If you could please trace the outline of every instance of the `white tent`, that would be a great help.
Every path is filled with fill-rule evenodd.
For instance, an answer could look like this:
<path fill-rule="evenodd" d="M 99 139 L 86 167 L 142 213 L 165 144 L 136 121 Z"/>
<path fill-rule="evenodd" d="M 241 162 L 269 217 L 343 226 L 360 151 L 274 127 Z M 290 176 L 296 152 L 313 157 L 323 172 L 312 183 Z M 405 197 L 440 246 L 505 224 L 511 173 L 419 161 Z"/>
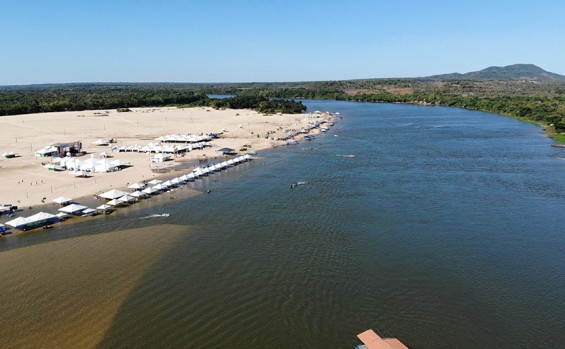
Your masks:
<path fill-rule="evenodd" d="M 22 217 L 18 217 L 18 218 L 6 222 L 6 225 L 16 228 L 20 226 L 26 225 L 28 222 L 27 218 Z"/>
<path fill-rule="evenodd" d="M 161 184 L 158 184 L 153 187 L 152 188 L 158 191 L 162 190 L 167 189 L 167 187 Z"/>
<path fill-rule="evenodd" d="M 60 212 L 55 216 L 61 220 L 63 220 L 67 219 L 69 215 L 68 214 L 63 212 Z"/>
<path fill-rule="evenodd" d="M 90 208 L 88 208 L 83 211 L 82 210 L 82 215 L 85 216 L 93 215 L 93 214 L 97 213 L 97 210 Z"/>
<path fill-rule="evenodd" d="M 104 205 L 101 205 L 97 207 L 96 208 L 96 209 L 101 210 L 107 210 L 112 208 L 112 206 L 107 204 L 102 204 Z"/>
<path fill-rule="evenodd" d="M 72 204 L 67 206 L 66 206 L 59 209 L 59 211 L 72 214 L 75 214 L 84 210 L 88 208 L 88 207 L 81 205 L 76 204 Z"/>
<path fill-rule="evenodd" d="M 58 203 L 59 204 L 63 204 L 68 203 L 72 201 L 72 199 L 64 196 L 62 196 L 52 200 L 52 202 Z"/>
<path fill-rule="evenodd" d="M 99 145 L 109 145 L 110 143 L 110 141 L 105 139 L 99 139 L 93 142 L 92 143 L 92 144 Z"/>
<path fill-rule="evenodd" d="M 173 186 L 173 183 L 169 180 L 166 181 L 160 184 L 164 187 L 169 187 Z"/>
<path fill-rule="evenodd" d="M 133 202 L 137 199 L 136 198 L 128 194 L 127 194 L 117 199 L 120 202 L 124 202 L 124 203 L 128 202 Z"/>
<path fill-rule="evenodd" d="M 153 187 L 149 187 L 141 191 L 143 192 L 143 193 L 151 195 L 159 191 Z"/>
<path fill-rule="evenodd" d="M 107 205 L 116 206 L 122 203 L 122 201 L 121 203 L 118 199 L 114 199 L 110 201 L 109 201 L 106 203 Z"/>
<path fill-rule="evenodd" d="M 147 185 L 143 183 L 135 183 L 130 185 L 129 184 L 128 188 L 133 189 L 140 189 L 145 187 Z"/>
<path fill-rule="evenodd" d="M 112 199 L 116 199 L 125 195 L 129 193 L 122 191 L 114 189 L 99 195 L 100 197 L 111 200 Z"/>
<path fill-rule="evenodd" d="M 33 215 L 29 217 L 27 217 L 28 223 L 32 223 L 47 220 L 57 218 L 55 215 L 48 213 L 44 212 L 40 212 L 38 213 Z"/>
<path fill-rule="evenodd" d="M 143 192 L 139 191 L 135 191 L 130 194 L 131 196 L 136 198 L 141 197 L 145 195 Z"/>
<path fill-rule="evenodd" d="M 155 185 L 163 182 L 163 181 L 156 179 L 149 181 L 148 184 L 153 185 Z"/>

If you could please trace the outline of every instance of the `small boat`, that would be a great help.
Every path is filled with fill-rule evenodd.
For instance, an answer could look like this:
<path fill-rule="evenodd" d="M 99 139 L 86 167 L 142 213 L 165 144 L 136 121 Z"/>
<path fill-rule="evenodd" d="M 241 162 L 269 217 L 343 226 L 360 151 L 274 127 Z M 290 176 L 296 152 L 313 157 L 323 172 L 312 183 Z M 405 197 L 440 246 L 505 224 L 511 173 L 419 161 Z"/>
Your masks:
<path fill-rule="evenodd" d="M 54 228 L 50 225 L 46 225 L 41 228 L 45 229 L 50 229 Z"/>

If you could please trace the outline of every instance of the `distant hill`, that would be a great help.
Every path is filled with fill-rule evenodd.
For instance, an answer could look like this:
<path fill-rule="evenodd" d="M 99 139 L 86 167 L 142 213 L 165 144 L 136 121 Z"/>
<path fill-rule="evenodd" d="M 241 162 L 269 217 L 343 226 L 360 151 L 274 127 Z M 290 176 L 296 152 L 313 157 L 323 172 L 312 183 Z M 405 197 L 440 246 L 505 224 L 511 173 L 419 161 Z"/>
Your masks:
<path fill-rule="evenodd" d="M 565 82 L 565 76 L 545 71 L 544 69 L 532 64 L 516 64 L 503 67 L 492 66 L 482 70 L 464 74 L 456 73 L 429 76 L 424 78 L 431 80 L 515 80 L 522 80 L 546 82 Z"/>

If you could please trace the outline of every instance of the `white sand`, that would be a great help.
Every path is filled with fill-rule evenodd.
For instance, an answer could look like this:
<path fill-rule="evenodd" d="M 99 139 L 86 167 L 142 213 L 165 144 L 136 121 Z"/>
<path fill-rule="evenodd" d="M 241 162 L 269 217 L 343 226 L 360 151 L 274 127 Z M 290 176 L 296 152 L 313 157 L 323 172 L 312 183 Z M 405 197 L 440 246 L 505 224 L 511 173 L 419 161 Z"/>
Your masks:
<path fill-rule="evenodd" d="M 0 157 L 0 204 L 11 204 L 21 206 L 40 205 L 45 197 L 47 203 L 58 196 L 67 196 L 74 199 L 99 193 L 116 188 L 123 188 L 132 183 L 150 180 L 159 176 L 176 176 L 175 171 L 166 174 L 153 172 L 148 154 L 127 152 L 111 153 L 111 146 L 98 146 L 91 144 L 98 139 L 117 139 L 117 146 L 146 145 L 158 137 L 170 134 L 183 134 L 220 133 L 225 130 L 220 139 L 213 140 L 210 147 L 201 150 L 189 152 L 183 157 L 161 164 L 160 167 L 167 168 L 199 158 L 221 156 L 217 149 L 227 147 L 239 150 L 244 144 L 251 145 L 250 150 L 255 151 L 286 143 L 269 139 L 285 136 L 284 129 L 300 129 L 308 126 L 308 122 L 314 120 L 315 115 L 308 114 L 280 115 L 265 115 L 249 110 L 217 110 L 210 108 L 133 108 L 131 112 L 119 113 L 115 110 L 47 113 L 9 116 L 0 116 L 0 154 L 7 152 L 18 152 L 20 157 L 10 159 Z M 110 152 L 114 159 L 129 161 L 132 166 L 121 171 L 106 173 L 93 173 L 87 178 L 76 178 L 66 171 L 56 172 L 48 170 L 40 164 L 51 162 L 51 157 L 35 157 L 34 152 L 49 145 L 82 140 L 83 148 L 88 154 L 81 158 L 88 159 L 93 153 L 98 159 L 101 152 Z M 266 139 L 268 131 L 275 131 Z M 323 114 L 322 118 L 328 120 L 329 116 Z M 186 168 L 177 174 L 188 172 Z"/>

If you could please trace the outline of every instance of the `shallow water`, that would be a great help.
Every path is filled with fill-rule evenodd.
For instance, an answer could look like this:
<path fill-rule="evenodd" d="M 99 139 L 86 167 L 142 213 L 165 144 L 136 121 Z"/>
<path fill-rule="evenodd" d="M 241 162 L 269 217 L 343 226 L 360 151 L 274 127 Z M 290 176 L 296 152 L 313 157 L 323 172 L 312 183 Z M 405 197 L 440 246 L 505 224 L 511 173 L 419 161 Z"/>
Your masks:
<path fill-rule="evenodd" d="M 537 127 L 501 116 L 449 108 L 325 101 L 304 101 L 310 110 L 339 111 L 344 118 L 327 134 L 318 136 L 316 140 L 260 153 L 258 159 L 188 185 L 192 188 L 212 193 L 174 200 L 159 198 L 141 208 L 50 230 L 27 233 L 0 240 L 1 257 L 11 268 L 0 271 L 3 295 L 0 306 L 13 312 L 0 312 L 4 336 L 14 337 L 16 328 L 35 328 L 39 338 L 58 338 L 51 333 L 56 326 L 38 326 L 37 321 L 49 322 L 45 314 L 61 317 L 74 313 L 76 328 L 65 341 L 105 347 L 127 346 L 208 347 L 349 348 L 358 343 L 355 335 L 371 327 L 417 348 L 559 347 L 565 340 L 565 239 L 562 218 L 565 211 L 564 150 L 550 147 L 551 141 Z M 50 301 L 73 280 L 72 275 L 100 274 L 96 252 L 89 256 L 91 263 L 58 263 L 49 276 L 55 286 L 49 287 L 33 265 L 48 251 L 66 257 L 76 240 L 100 239 L 113 248 L 109 254 L 100 253 L 104 274 L 79 282 L 77 292 L 66 293 L 61 301 Z M 96 301 L 101 287 L 108 297 L 121 300 L 101 316 L 95 335 L 89 332 L 82 309 Z M 126 294 L 111 285 L 114 272 L 131 281 Z M 112 243 L 112 232 L 129 231 Z M 290 190 L 289 185 L 299 180 L 309 182 Z M 38 300 L 37 308 L 25 306 L 35 296 Z M 15 346 L 34 342 L 31 336 L 27 342 L 13 341 Z M 18 311 L 17 320 L 6 315 Z M 114 261 L 108 256 L 127 255 Z M 169 212 L 169 217 L 150 216 Z M 356 154 L 355 158 L 334 155 Z"/>

